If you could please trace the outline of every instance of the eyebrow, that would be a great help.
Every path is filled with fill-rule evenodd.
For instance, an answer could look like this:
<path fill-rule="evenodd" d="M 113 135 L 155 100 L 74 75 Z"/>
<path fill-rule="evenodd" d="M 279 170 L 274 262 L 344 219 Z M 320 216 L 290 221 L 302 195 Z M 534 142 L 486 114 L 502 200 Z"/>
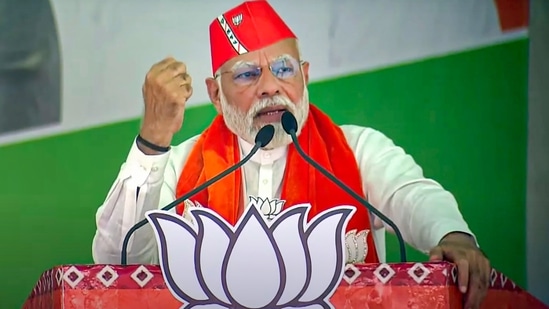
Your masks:
<path fill-rule="evenodd" d="M 249 61 L 245 61 L 242 60 L 238 61 L 231 67 L 231 71 L 233 71 L 242 68 L 252 66 L 256 66 L 257 64 L 253 62 Z"/>
<path fill-rule="evenodd" d="M 243 68 L 253 66 L 257 66 L 257 63 L 251 61 L 247 61 L 241 60 L 239 61 L 238 61 L 231 67 L 231 71 L 237 70 Z M 294 57 L 289 54 L 282 54 L 272 59 L 271 61 L 284 60 L 290 59 L 294 59 Z"/>
<path fill-rule="evenodd" d="M 281 60 L 291 59 L 295 59 L 294 57 L 289 54 L 283 54 L 273 59 L 274 60 L 279 60 L 283 59 Z"/>

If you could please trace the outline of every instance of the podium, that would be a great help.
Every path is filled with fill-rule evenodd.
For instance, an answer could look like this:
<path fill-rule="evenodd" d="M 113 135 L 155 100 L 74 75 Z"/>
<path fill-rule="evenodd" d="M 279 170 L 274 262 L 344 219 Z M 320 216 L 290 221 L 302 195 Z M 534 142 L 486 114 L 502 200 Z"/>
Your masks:
<path fill-rule="evenodd" d="M 53 267 L 43 273 L 23 306 L 24 309 L 133 309 L 137 308 L 144 309 L 154 308 L 173 309 L 181 308 L 182 304 L 173 296 L 165 283 L 160 266 L 156 265 L 64 265 Z M 458 309 L 462 308 L 462 296 L 457 287 L 457 270 L 454 265 L 446 262 L 432 263 L 360 264 L 350 264 L 346 266 L 343 279 L 330 299 L 336 309 L 384 308 L 401 308 Z M 490 278 L 490 289 L 481 308 L 516 309 L 549 309 L 548 307 L 519 287 L 503 274 L 493 269 Z"/>

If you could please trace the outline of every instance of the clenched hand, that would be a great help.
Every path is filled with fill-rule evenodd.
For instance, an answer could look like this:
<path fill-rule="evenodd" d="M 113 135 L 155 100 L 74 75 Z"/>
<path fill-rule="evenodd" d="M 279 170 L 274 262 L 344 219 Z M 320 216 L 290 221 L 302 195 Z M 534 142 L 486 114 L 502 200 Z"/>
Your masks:
<path fill-rule="evenodd" d="M 187 71 L 186 65 L 171 57 L 168 57 L 152 66 L 146 75 L 142 90 L 144 100 L 145 108 L 142 125 L 140 132 L 141 137 L 150 142 L 159 146 L 166 147 L 170 146 L 174 134 L 180 130 L 183 122 L 184 111 L 186 102 L 192 96 L 192 80 Z M 149 149 L 143 145 L 139 145 L 141 150 L 149 154 L 155 153 L 154 150 Z"/>

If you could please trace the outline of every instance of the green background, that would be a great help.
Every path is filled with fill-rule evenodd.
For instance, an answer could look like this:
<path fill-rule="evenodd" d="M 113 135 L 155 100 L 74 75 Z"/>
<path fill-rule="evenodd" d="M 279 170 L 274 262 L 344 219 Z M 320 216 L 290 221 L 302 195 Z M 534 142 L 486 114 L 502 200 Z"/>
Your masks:
<path fill-rule="evenodd" d="M 313 83 L 310 88 L 311 101 L 326 111 L 340 124 L 351 123 L 369 126 L 382 131 L 413 156 L 424 169 L 426 176 L 434 178 L 455 194 L 463 213 L 493 265 L 521 286 L 525 286 L 525 212 L 528 39 L 522 39 L 509 43 L 375 71 Z M 0 194 L 0 308 L 19 308 L 42 272 L 56 264 L 91 263 L 91 243 L 95 228 L 95 215 L 128 152 L 139 126 L 139 119 L 9 146 L 0 148 L 0 169 L 3 181 Z M 209 105 L 188 109 L 183 132 L 176 137 L 176 143 L 205 129 L 216 112 Z M 388 262 L 398 262 L 398 246 L 392 234 L 388 239 Z M 409 260 L 424 261 L 425 256 L 410 249 Z"/>

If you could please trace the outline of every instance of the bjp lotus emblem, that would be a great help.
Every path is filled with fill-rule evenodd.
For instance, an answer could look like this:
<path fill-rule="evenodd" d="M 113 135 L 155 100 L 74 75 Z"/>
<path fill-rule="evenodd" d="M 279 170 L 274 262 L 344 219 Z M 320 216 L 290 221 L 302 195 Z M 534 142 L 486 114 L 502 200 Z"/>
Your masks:
<path fill-rule="evenodd" d="M 197 207 L 190 210 L 194 222 L 174 214 L 160 210 L 148 212 L 146 216 L 153 227 L 158 244 L 161 269 L 166 283 L 174 297 L 184 304 L 182 308 L 334 308 L 329 300 L 342 280 L 345 263 L 345 229 L 356 208 L 349 206 L 339 206 L 319 214 L 307 223 L 306 218 L 311 206 L 307 203 L 287 208 L 272 220 L 266 219 L 255 206 L 249 206 L 235 226 L 230 225 L 220 216 L 206 207 Z"/>

